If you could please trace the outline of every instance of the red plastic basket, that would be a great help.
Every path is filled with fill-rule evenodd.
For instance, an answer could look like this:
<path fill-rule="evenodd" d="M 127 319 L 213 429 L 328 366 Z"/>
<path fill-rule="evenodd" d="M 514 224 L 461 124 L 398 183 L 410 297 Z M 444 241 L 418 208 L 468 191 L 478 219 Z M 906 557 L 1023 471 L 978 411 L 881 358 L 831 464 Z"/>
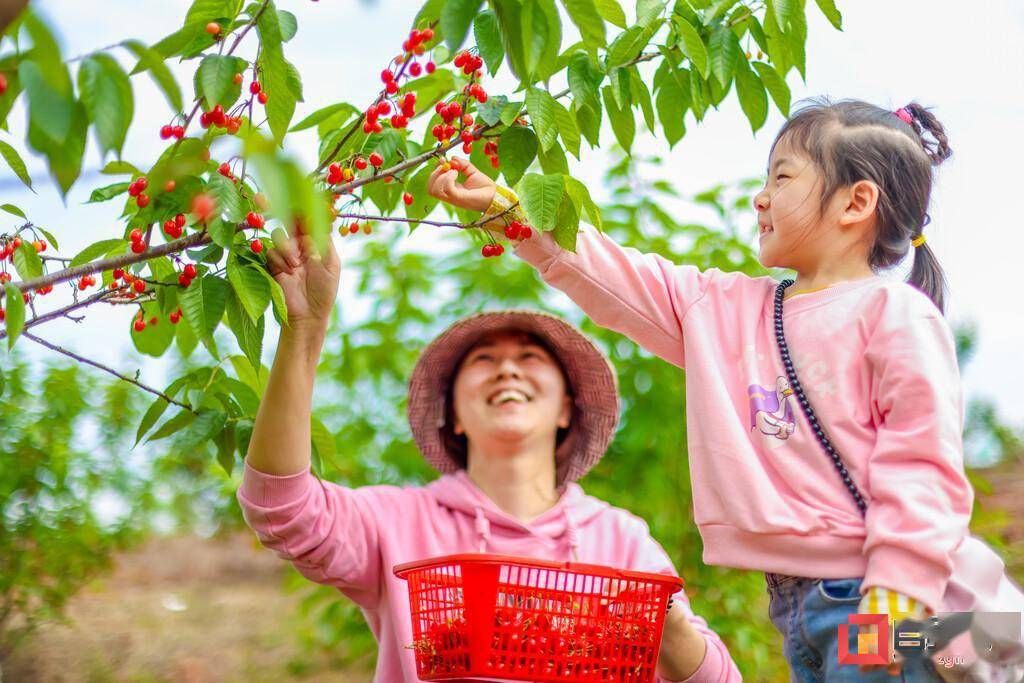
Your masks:
<path fill-rule="evenodd" d="M 605 682 L 609 681 L 650 682 L 654 678 L 668 598 L 684 585 L 682 578 L 581 563 L 543 561 L 511 556 L 488 554 L 454 554 L 394 566 L 394 574 L 408 582 L 413 633 L 417 672 L 422 681 L 474 678 L 494 680 Z"/>

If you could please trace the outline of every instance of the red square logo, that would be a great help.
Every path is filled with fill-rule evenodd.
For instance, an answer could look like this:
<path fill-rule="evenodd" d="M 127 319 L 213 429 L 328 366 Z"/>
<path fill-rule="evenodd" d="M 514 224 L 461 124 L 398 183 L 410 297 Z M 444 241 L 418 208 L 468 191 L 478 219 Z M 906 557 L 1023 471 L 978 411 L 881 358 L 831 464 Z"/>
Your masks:
<path fill-rule="evenodd" d="M 886 665 L 890 664 L 890 648 L 889 615 L 885 614 L 850 614 L 847 624 L 840 624 L 838 628 L 838 660 L 840 664 L 879 664 Z M 878 627 L 877 640 L 877 652 L 865 652 L 866 648 L 859 646 L 856 653 L 849 653 L 849 625 L 866 626 L 873 625 Z M 863 641 L 859 638 L 859 643 Z"/>

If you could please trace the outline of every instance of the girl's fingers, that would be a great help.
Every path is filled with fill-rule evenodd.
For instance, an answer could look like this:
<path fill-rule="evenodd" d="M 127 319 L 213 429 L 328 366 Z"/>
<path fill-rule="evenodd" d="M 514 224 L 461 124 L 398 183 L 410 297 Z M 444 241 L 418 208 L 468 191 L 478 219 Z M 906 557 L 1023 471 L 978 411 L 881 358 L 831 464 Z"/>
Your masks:
<path fill-rule="evenodd" d="M 283 258 L 274 248 L 272 248 L 267 250 L 268 269 L 272 276 L 275 276 L 281 273 L 291 274 L 292 271 Z"/>
<path fill-rule="evenodd" d="M 275 227 L 271 234 L 271 237 L 277 250 L 286 263 L 292 268 L 297 267 L 302 264 L 297 245 L 287 234 L 281 227 Z"/>
<path fill-rule="evenodd" d="M 480 172 L 468 159 L 460 157 L 452 157 L 459 162 L 462 171 L 467 179 L 474 174 Z"/>

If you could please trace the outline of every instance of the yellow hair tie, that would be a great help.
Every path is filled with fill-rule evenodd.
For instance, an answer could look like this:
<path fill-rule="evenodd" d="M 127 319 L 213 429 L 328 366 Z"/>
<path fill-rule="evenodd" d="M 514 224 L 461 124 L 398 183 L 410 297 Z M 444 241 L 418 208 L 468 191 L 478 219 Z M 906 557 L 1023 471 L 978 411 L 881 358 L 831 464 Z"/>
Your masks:
<path fill-rule="evenodd" d="M 917 237 L 913 239 L 911 243 L 913 247 L 917 248 L 924 244 L 926 240 L 925 236 L 922 234 Z"/>

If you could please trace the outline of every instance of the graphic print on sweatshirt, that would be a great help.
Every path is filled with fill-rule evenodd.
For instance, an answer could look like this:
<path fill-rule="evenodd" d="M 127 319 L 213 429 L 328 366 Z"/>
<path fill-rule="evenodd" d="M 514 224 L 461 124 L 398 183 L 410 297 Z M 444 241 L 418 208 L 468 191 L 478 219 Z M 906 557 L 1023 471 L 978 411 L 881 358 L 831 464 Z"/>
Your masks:
<path fill-rule="evenodd" d="M 778 376 L 773 387 L 754 384 L 748 386 L 751 431 L 757 430 L 766 446 L 770 448 L 780 448 L 794 433 L 796 426 L 796 397 L 787 378 L 783 376 Z"/>

